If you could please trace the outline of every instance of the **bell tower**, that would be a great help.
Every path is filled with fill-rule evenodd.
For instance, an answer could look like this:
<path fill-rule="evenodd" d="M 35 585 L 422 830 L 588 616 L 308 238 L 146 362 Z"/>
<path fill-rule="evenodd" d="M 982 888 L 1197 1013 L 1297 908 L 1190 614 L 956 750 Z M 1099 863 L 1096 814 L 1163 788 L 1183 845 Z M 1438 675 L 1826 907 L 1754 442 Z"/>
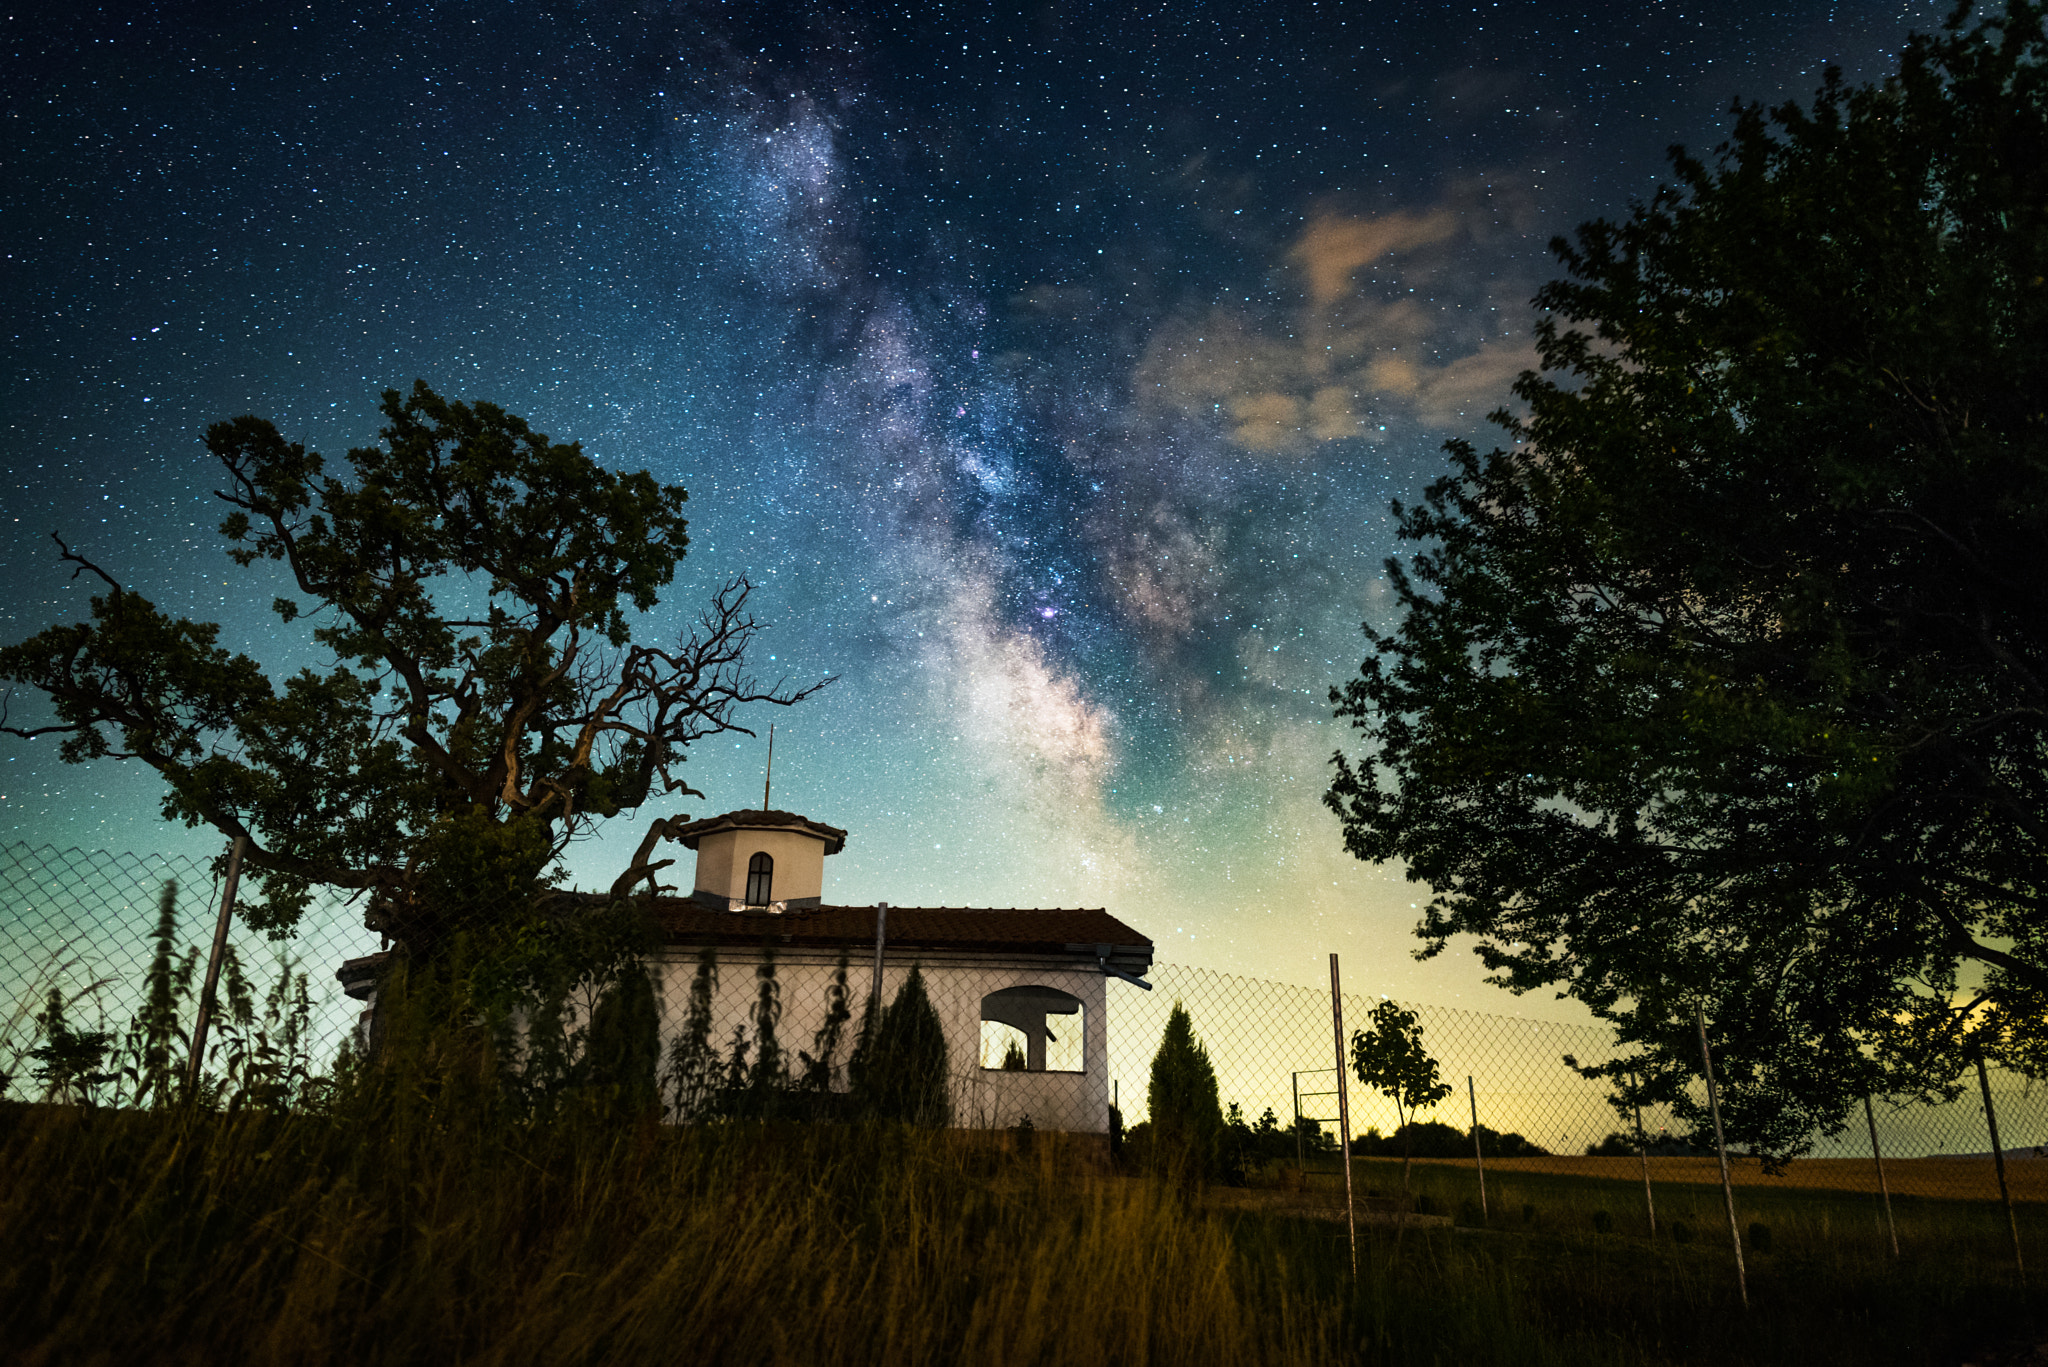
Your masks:
<path fill-rule="evenodd" d="M 769 810 L 743 809 L 689 824 L 672 833 L 672 837 L 698 854 L 692 900 L 724 911 L 761 910 L 778 913 L 811 910 L 821 905 L 824 858 L 843 850 L 848 832 L 793 813 Z"/>

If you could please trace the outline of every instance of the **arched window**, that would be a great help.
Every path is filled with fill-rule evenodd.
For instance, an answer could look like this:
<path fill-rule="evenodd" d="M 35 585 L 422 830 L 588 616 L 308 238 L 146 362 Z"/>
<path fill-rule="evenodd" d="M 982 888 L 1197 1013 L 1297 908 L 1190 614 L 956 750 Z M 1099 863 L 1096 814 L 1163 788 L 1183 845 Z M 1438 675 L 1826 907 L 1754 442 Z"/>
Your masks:
<path fill-rule="evenodd" d="M 770 902 L 773 868 L 773 859 L 765 852 L 757 852 L 749 860 L 746 900 L 749 905 L 765 906 Z"/>
<path fill-rule="evenodd" d="M 1038 985 L 1019 985 L 987 994 L 982 1001 L 982 1068 L 1004 1071 L 1078 1072 L 1084 1069 L 1081 999 L 1056 988 Z M 1074 1017 L 1072 1023 L 1062 1020 L 1057 1033 L 1049 1026 L 1048 1016 Z M 1014 1047 L 1023 1057 L 1014 1063 L 1008 1056 Z"/>

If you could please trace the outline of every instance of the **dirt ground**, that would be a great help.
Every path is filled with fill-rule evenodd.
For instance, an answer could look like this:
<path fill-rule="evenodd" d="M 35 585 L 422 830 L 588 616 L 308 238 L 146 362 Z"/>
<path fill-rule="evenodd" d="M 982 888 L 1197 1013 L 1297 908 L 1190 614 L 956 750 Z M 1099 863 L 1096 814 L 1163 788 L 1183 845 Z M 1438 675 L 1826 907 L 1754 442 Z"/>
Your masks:
<path fill-rule="evenodd" d="M 1885 1182 L 1893 1194 L 1955 1199 L 1998 1199 L 1997 1179 L 1991 1159 L 1922 1158 L 1884 1161 Z M 1781 1176 L 1766 1176 L 1756 1160 L 1730 1159 L 1731 1178 L 1738 1185 L 1781 1189 L 1823 1189 L 1876 1194 L 1878 1187 L 1876 1170 L 1870 1159 L 1796 1159 Z M 1637 1157 L 1549 1157 L 1488 1160 L 1488 1172 L 1533 1172 L 1639 1182 L 1643 1170 Z M 1653 1157 L 1648 1160 L 1652 1181 L 1719 1185 L 1719 1165 L 1712 1157 Z M 2048 1203 L 2048 1159 L 2007 1159 L 2006 1176 L 2014 1201 Z M 1472 1170 L 1472 1160 L 1415 1160 L 1436 1165 Z"/>

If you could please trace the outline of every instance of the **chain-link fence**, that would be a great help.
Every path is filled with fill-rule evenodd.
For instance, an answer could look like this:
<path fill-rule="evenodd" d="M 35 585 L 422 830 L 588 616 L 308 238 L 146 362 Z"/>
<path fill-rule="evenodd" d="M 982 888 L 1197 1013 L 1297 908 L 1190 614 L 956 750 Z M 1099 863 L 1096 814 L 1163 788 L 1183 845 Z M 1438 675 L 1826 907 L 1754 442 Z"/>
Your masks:
<path fill-rule="evenodd" d="M 948 1077 L 945 1107 L 957 1127 L 1107 1133 L 1147 1122 L 1147 1083 L 1174 1005 L 1185 1007 L 1239 1135 L 1256 1161 L 1337 1171 L 1337 1080 L 1330 991 L 1155 963 L 1148 991 L 1072 956 L 1023 953 L 1009 959 L 892 949 L 878 960 L 866 944 L 785 949 L 766 942 L 708 953 L 685 945 L 655 956 L 647 1005 L 661 1035 L 661 1099 L 678 1119 L 765 1107 L 829 1113 L 859 1072 L 866 1011 L 901 1002 L 915 970 Z M 7 846 L 0 856 L 0 1070 L 11 1098 L 58 1099 L 85 1089 L 104 1105 L 134 1101 L 144 1069 L 114 1066 L 123 1047 L 139 1058 L 152 1019 L 158 1040 L 186 1041 L 222 888 L 210 861 Z M 1621 1118 L 1604 1088 L 1564 1063 L 1599 1064 L 1614 1052 L 1605 1029 L 1411 1004 L 1422 1044 L 1453 1091 L 1418 1115 L 1348 1078 L 1354 1155 L 1475 1171 L 1474 1125 L 1496 1183 L 1518 1175 L 1711 1187 L 1720 1180 L 1716 1158 L 1686 1145 L 1683 1125 L 1659 1107 Z M 317 901 L 288 940 L 276 941 L 232 924 L 219 1020 L 205 1071 L 222 1080 L 254 1049 L 292 1052 L 302 1073 L 317 1076 L 361 1032 L 376 976 L 360 964 L 381 946 L 345 898 Z M 1780 1176 L 1739 1160 L 1735 1179 L 1747 1189 L 1885 1194 L 1903 1201 L 1998 1202 L 2001 1196 L 1984 1105 L 1973 1086 L 1951 1105 L 1875 1106 L 1883 1178 L 1864 1123 L 1824 1138 Z M 2028 1222 L 2048 1215 L 2048 1089 L 1994 1069 L 1989 1092 L 2004 1146 L 2005 1186 Z M 561 1049 L 586 1047 L 603 1007 L 595 995 L 555 1019 Z M 1345 996 L 1346 1029 L 1363 1027 L 1379 997 Z M 176 885 L 165 935 L 165 885 Z M 337 970 L 358 963 L 347 985 Z"/>
<path fill-rule="evenodd" d="M 139 1060 L 120 1055 L 149 1052 L 143 1037 L 155 1015 L 159 1034 L 175 1038 L 176 1068 L 181 1074 L 222 895 L 221 872 L 212 861 L 185 856 L 90 852 L 13 844 L 0 854 L 0 1075 L 8 1080 L 0 1095 L 38 1097 L 90 1088 L 96 1099 L 120 1104 L 145 1084 Z M 347 997 L 335 973 L 340 963 L 378 950 L 378 938 L 340 895 L 318 897 L 291 936 L 276 941 L 234 919 L 228 928 L 205 1070 L 218 1084 L 252 1051 L 288 1047 L 300 1075 L 324 1070 L 355 1029 L 364 1005 Z M 160 980 L 152 1003 L 153 965 Z"/>
<path fill-rule="evenodd" d="M 1642 1108 L 1640 1145 L 1634 1117 L 1617 1114 L 1604 1084 L 1583 1078 L 1564 1058 L 1593 1066 L 1615 1056 L 1613 1035 L 1601 1027 L 1509 1017 L 1403 1002 L 1418 1018 L 1421 1042 L 1453 1090 L 1442 1101 L 1407 1116 L 1413 1143 L 1403 1144 L 1393 1099 L 1348 1078 L 1354 1152 L 1393 1158 L 1410 1151 L 1419 1159 L 1476 1167 L 1471 1131 L 1476 1121 L 1484 1140 L 1484 1163 L 1500 1171 L 1619 1178 L 1639 1175 L 1645 1156 L 1656 1181 L 1718 1185 L 1718 1159 L 1685 1141 L 1691 1129 L 1662 1105 Z M 1141 1120 L 1150 1059 L 1173 1003 L 1184 1003 L 1218 1076 L 1220 1097 L 1256 1129 L 1267 1114 L 1292 1143 L 1298 1129 L 1323 1138 L 1318 1148 L 1336 1171 L 1336 1071 L 1331 992 L 1160 963 L 1151 995 L 1120 985 L 1112 987 L 1109 1010 L 1112 1069 L 1128 1091 L 1126 1116 Z M 1869 1129 L 1876 1128 L 1885 1191 L 1894 1196 L 1998 1201 L 2000 1193 L 1985 1110 L 1973 1076 L 1959 1098 L 1951 1104 L 1893 1106 L 1878 1098 L 1868 1124 L 1860 1112 L 1840 1134 L 1823 1136 L 1782 1174 L 1766 1175 L 1757 1160 L 1737 1157 L 1733 1177 L 1742 1185 L 1881 1192 Z M 2048 1206 L 2048 1086 L 1993 1067 L 1988 1077 L 2013 1199 Z M 1344 994 L 1346 1031 L 1360 1028 L 1381 997 Z"/>

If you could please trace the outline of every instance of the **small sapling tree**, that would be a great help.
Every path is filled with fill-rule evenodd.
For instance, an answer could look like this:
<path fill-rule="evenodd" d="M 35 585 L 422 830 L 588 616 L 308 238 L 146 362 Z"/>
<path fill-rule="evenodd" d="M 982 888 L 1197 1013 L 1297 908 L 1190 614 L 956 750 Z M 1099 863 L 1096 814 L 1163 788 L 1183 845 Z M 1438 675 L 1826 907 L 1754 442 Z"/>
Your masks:
<path fill-rule="evenodd" d="M 1384 999 L 1370 1012 L 1371 1027 L 1353 1033 L 1350 1045 L 1352 1070 L 1359 1081 L 1389 1097 L 1397 1107 L 1397 1118 L 1404 1140 L 1402 1176 L 1404 1191 L 1408 1188 L 1413 1144 L 1409 1115 L 1420 1108 L 1433 1106 L 1451 1093 L 1451 1086 L 1440 1079 L 1438 1063 L 1423 1049 L 1421 1027 L 1416 1014 Z"/>

